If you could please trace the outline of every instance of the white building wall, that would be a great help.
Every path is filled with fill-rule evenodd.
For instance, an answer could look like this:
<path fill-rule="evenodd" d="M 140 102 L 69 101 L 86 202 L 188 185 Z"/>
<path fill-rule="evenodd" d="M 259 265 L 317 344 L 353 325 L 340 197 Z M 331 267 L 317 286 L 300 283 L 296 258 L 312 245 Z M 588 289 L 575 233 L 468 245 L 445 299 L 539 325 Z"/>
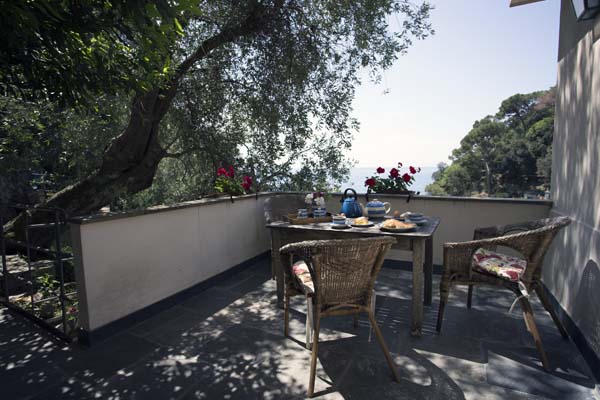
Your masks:
<path fill-rule="evenodd" d="M 546 259 L 543 281 L 584 335 L 596 354 L 600 356 L 600 142 L 600 18 L 589 22 L 576 22 L 570 0 L 562 1 L 558 71 L 556 116 L 553 149 L 552 182 L 552 198 L 555 204 L 550 214 L 569 216 L 574 222 L 557 237 Z"/>

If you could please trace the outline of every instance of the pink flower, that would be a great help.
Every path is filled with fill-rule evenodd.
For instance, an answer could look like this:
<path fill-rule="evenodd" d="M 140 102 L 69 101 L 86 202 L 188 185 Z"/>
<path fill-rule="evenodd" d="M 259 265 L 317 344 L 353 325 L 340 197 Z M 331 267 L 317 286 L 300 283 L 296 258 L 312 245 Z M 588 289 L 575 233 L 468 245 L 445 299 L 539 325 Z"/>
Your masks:
<path fill-rule="evenodd" d="M 385 169 L 381 167 L 378 167 L 376 171 L 377 171 L 378 174 L 383 174 L 385 171 Z"/>
<path fill-rule="evenodd" d="M 228 176 L 228 173 L 226 169 L 222 167 L 217 170 L 217 176 Z"/>
<path fill-rule="evenodd" d="M 395 178 L 397 178 L 399 175 L 399 170 L 395 168 L 392 168 L 390 171 L 390 177 Z"/>
<path fill-rule="evenodd" d="M 252 177 L 248 176 L 244 176 L 243 179 L 243 181 L 241 185 L 244 189 L 245 191 L 249 191 L 251 188 L 253 181 Z"/>

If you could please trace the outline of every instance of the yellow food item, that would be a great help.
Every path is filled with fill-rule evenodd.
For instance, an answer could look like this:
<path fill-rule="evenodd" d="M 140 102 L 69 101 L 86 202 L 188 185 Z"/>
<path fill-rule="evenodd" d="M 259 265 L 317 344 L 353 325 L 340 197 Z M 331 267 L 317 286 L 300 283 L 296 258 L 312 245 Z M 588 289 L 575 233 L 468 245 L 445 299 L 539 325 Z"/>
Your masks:
<path fill-rule="evenodd" d="M 360 218 L 356 218 L 354 222 L 355 225 L 368 225 L 369 223 L 369 221 L 367 217 L 358 217 Z"/>
<path fill-rule="evenodd" d="M 415 226 L 414 224 L 402 222 L 394 219 L 389 219 L 384 222 L 383 221 L 382 227 L 392 229 L 407 229 L 412 228 Z"/>

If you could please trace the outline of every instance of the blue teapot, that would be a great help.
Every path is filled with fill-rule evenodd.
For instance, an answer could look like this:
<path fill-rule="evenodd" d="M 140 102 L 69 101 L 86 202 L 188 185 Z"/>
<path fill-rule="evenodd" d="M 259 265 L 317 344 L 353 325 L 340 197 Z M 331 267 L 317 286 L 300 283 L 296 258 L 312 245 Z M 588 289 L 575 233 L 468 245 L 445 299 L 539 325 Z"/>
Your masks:
<path fill-rule="evenodd" d="M 357 194 L 355 190 L 348 187 L 344 192 L 341 200 L 342 204 L 340 213 L 346 214 L 344 215 L 349 218 L 353 218 L 362 217 L 363 213 L 362 209 L 357 199 Z M 349 190 L 353 194 L 348 195 Z"/>
<path fill-rule="evenodd" d="M 386 214 L 390 211 L 391 207 L 390 203 L 386 202 L 382 202 L 377 199 L 367 202 L 365 209 L 367 214 L 370 219 L 383 219 Z"/>

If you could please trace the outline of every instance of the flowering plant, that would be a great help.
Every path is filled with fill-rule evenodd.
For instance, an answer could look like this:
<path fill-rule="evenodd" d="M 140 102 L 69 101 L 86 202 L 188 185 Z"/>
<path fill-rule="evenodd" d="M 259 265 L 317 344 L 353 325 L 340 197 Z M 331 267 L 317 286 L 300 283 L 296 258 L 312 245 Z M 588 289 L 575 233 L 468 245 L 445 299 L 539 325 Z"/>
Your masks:
<path fill-rule="evenodd" d="M 236 178 L 234 169 L 230 165 L 228 169 L 221 167 L 217 169 L 217 176 L 214 187 L 217 192 L 222 193 L 227 193 L 233 196 L 251 192 L 252 183 L 253 183 L 252 177 L 244 175 L 241 181 Z"/>
<path fill-rule="evenodd" d="M 412 166 L 408 167 L 408 172 L 403 173 L 400 171 L 403 165 L 400 161 L 396 168 L 390 169 L 387 179 L 378 175 L 385 174 L 385 169 L 379 166 L 376 170 L 377 175 L 374 175 L 366 179 L 365 184 L 368 188 L 369 192 L 372 191 L 380 193 L 385 192 L 397 192 L 408 191 L 408 187 L 415 181 L 415 175 L 421 171 L 421 168 L 416 168 Z"/>
<path fill-rule="evenodd" d="M 314 192 L 312 193 L 308 193 L 305 197 L 305 203 L 310 206 L 314 204 L 318 207 L 325 207 L 325 193 L 323 192 Z"/>

